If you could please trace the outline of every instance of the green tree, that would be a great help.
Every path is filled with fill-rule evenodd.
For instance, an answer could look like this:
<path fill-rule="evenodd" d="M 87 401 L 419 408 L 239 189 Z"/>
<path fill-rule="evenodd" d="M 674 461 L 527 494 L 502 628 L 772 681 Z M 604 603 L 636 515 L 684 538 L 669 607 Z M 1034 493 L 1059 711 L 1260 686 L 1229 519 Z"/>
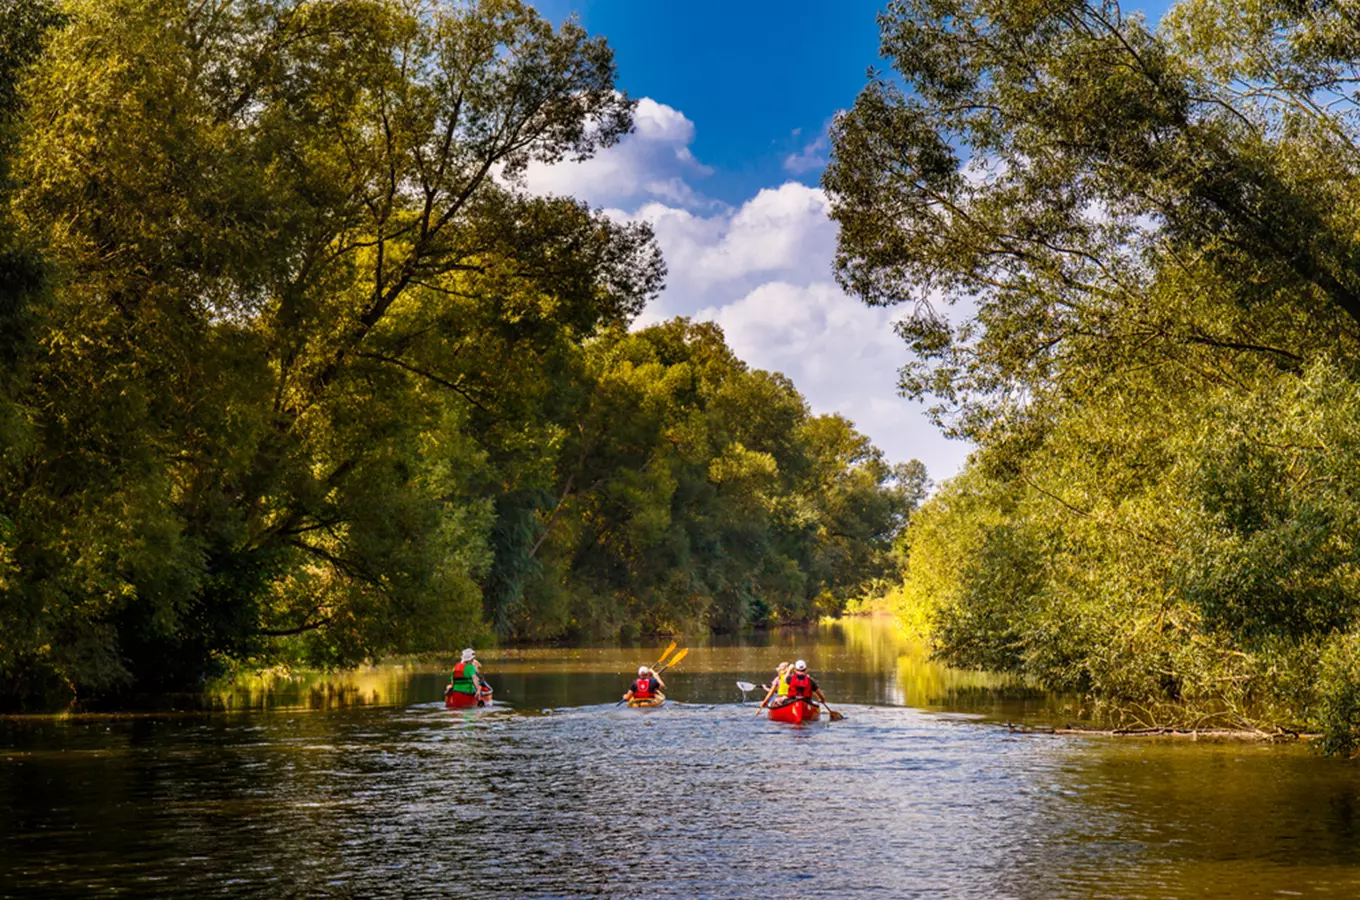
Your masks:
<path fill-rule="evenodd" d="M 301 635 L 306 659 L 337 665 L 390 649 L 441 645 L 480 627 L 478 580 L 492 558 L 485 542 L 494 469 L 533 440 L 538 401 L 512 379 L 604 323 L 625 322 L 660 285 L 661 261 L 645 227 L 620 226 L 568 199 L 528 197 L 514 183 L 526 163 L 585 157 L 629 130 L 632 102 L 614 89 L 611 51 L 572 22 L 555 30 L 521 3 L 492 1 L 418 9 L 379 0 L 319 4 L 264 0 L 193 6 L 150 0 L 65 4 L 66 22 L 22 87 L 30 124 L 16 155 L 14 210 L 56 271 L 35 360 L 17 399 L 32 416 L 34 442 L 8 464 L 2 483 L 19 579 L 4 592 L 6 667 L 47 665 L 73 685 L 107 686 L 130 677 L 142 686 L 191 683 L 212 665 L 269 651 L 274 638 Z M 491 418 L 504 430 L 474 441 Z"/>
<path fill-rule="evenodd" d="M 1357 147 L 1352 90 L 1360 33 L 1347 5 L 1184 0 L 1154 30 L 1112 2 L 1000 0 L 901 0 L 882 16 L 883 49 L 902 81 L 876 77 L 834 128 L 835 158 L 825 177 L 842 230 L 837 270 L 844 284 L 871 303 L 916 302 L 901 331 L 916 353 L 902 389 L 933 401 L 941 426 L 980 445 L 964 476 L 929 503 L 910 533 L 906 601 L 932 621 L 940 652 L 957 661 L 1024 672 L 1055 686 L 1084 690 L 1128 718 L 1326 726 L 1334 748 L 1354 745 L 1356 589 L 1350 527 L 1355 483 L 1348 430 L 1360 384 L 1357 368 Z"/>

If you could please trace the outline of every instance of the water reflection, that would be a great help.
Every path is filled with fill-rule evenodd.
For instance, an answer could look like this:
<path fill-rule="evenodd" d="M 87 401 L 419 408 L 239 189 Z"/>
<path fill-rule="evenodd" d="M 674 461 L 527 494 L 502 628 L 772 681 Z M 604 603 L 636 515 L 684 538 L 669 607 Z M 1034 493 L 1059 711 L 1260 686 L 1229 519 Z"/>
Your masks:
<path fill-rule="evenodd" d="M 743 698 L 735 682 L 768 683 L 778 662 L 805 659 L 831 701 L 974 711 L 1019 717 L 1052 710 L 1052 699 L 1001 676 L 952 669 L 932 660 L 926 647 L 905 638 L 888 618 L 866 617 L 845 619 L 805 628 L 771 630 L 736 636 L 707 637 L 686 644 L 692 650 L 681 666 L 666 675 L 671 699 L 692 703 L 738 702 Z M 507 648 L 481 651 L 498 703 L 521 709 L 557 709 L 605 702 L 622 694 L 640 664 L 654 662 L 660 650 L 653 645 Z M 449 669 L 433 663 L 392 663 L 335 675 L 310 673 L 240 679 L 209 695 L 210 706 L 223 709 L 295 708 L 324 709 L 346 706 L 398 706 L 440 699 Z"/>
<path fill-rule="evenodd" d="M 516 708 L 447 712 L 439 701 L 445 674 L 434 667 L 385 666 L 338 679 L 274 683 L 222 713 L 180 716 L 0 720 L 0 897 L 371 896 L 586 897 L 864 897 L 1064 898 L 1306 896 L 1352 897 L 1360 886 L 1360 769 L 1292 747 L 1016 735 L 959 713 L 1061 705 L 981 675 L 940 670 L 881 623 L 853 620 L 802 632 L 698 644 L 670 684 L 684 701 L 647 715 L 612 707 L 632 667 L 655 648 L 524 649 L 488 655 L 498 696 L 510 695 Z M 782 658 L 806 657 L 848 721 L 800 728 L 773 725 L 738 703 L 735 679 L 756 680 Z"/>

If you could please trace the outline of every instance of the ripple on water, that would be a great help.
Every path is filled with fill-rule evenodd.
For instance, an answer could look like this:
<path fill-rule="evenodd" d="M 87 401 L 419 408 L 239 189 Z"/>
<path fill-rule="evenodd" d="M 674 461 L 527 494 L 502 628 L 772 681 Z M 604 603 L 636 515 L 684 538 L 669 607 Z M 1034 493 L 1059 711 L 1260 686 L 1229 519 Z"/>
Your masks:
<path fill-rule="evenodd" d="M 604 704 L 543 714 L 503 709 L 451 713 L 438 704 L 182 721 L 134 735 L 122 725 L 93 742 L 80 733 L 8 754 L 0 776 L 0 896 L 82 895 L 96 891 L 139 897 L 203 895 L 570 897 L 1159 897 L 1232 896 L 1301 888 L 1313 896 L 1351 896 L 1356 888 L 1360 785 L 1353 771 L 1290 749 L 1175 746 L 1016 735 L 977 721 L 901 708 L 846 705 L 847 722 L 784 727 L 753 715 L 755 706 L 670 704 L 646 715 Z"/>

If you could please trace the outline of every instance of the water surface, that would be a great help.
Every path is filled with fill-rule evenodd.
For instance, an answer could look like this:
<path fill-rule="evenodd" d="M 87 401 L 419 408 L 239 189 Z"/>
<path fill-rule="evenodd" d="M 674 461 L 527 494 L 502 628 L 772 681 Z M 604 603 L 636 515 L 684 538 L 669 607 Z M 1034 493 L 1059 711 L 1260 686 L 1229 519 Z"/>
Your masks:
<path fill-rule="evenodd" d="M 303 679 L 216 696 L 230 710 L 190 715 L 0 720 L 0 896 L 555 897 L 1354 897 L 1360 889 L 1360 773 L 1348 762 L 1324 759 L 1304 747 L 1009 734 L 997 721 L 1064 715 L 1063 698 L 1027 695 L 992 677 L 936 667 L 883 622 L 856 620 L 811 631 L 777 633 L 754 642 L 696 646 L 668 679 L 673 702 L 653 713 L 612 706 L 646 648 L 539 649 L 486 654 L 498 709 L 450 712 L 438 702 L 445 675 L 428 667 L 378 667 L 329 682 Z M 805 656 L 845 722 L 799 727 L 770 724 L 741 703 L 735 680 L 756 681 L 783 658 Z"/>

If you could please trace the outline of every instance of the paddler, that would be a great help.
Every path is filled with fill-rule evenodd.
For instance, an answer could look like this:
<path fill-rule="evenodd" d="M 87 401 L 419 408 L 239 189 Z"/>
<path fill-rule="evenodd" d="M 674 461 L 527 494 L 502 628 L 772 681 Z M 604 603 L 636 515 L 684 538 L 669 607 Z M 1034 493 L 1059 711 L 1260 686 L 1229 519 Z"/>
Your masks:
<path fill-rule="evenodd" d="M 638 668 L 638 676 L 630 688 L 623 696 L 624 701 L 635 699 L 653 699 L 666 688 L 664 682 L 649 666 L 643 665 Z"/>
<path fill-rule="evenodd" d="M 782 662 L 778 664 L 776 672 L 776 677 L 772 683 L 773 687 L 769 685 L 762 685 L 763 689 L 767 691 L 767 694 L 772 693 L 777 697 L 783 697 L 787 695 L 788 689 L 787 675 L 792 668 L 792 664 L 788 662 Z"/>
<path fill-rule="evenodd" d="M 792 670 L 786 674 L 786 684 L 787 690 L 779 700 L 769 705 L 776 708 L 801 699 L 810 702 L 814 696 L 825 705 L 826 701 L 815 680 L 809 674 L 805 660 L 797 660 L 794 664 Z"/>
<path fill-rule="evenodd" d="M 445 692 L 446 697 L 452 693 L 457 693 L 475 696 L 490 692 L 490 688 L 482 678 L 480 668 L 475 652 L 472 648 L 467 648 L 462 651 L 460 662 L 455 665 Z"/>

